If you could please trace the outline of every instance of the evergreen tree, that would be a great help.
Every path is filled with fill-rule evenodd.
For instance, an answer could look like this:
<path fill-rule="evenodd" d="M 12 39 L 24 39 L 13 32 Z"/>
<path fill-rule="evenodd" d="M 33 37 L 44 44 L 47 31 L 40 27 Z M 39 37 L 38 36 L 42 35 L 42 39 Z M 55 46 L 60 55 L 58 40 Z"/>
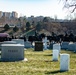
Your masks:
<path fill-rule="evenodd" d="M 31 25 L 30 24 L 28 21 L 26 24 L 26 30 L 29 30 Z"/>
<path fill-rule="evenodd" d="M 36 30 L 39 31 L 41 30 L 41 25 L 39 21 L 36 26 Z"/>
<path fill-rule="evenodd" d="M 5 24 L 4 29 L 6 30 L 10 29 L 9 25 L 7 24 Z"/>
<path fill-rule="evenodd" d="M 16 25 L 13 29 L 14 32 L 17 32 L 19 29 Z"/>

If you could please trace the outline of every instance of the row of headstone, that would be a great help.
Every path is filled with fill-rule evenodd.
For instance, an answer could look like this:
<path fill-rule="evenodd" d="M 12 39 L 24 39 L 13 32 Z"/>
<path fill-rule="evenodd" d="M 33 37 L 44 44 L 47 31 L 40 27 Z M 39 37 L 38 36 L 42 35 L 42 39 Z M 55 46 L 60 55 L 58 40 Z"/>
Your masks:
<path fill-rule="evenodd" d="M 33 45 L 31 42 L 27 41 L 26 42 L 22 41 L 22 39 L 17 40 L 19 39 L 13 39 L 12 41 L 8 41 L 0 42 L 0 50 L 1 48 L 1 44 L 16 44 L 20 42 L 20 44 L 23 44 L 25 48 L 35 48 L 35 42 L 33 42 Z M 60 46 L 61 46 L 61 49 L 70 50 L 75 52 L 76 50 L 76 43 L 63 42 L 62 42 Z M 37 42 L 41 42 L 43 43 L 43 48 L 44 50 L 51 49 L 53 49 L 53 44 L 54 46 L 55 42 L 52 42 L 48 47 L 48 42 L 47 44 L 48 41 L 46 37 L 43 41 L 44 42 L 40 41 Z M 51 48 L 50 47 L 51 45 Z"/>
<path fill-rule="evenodd" d="M 1 60 L 4 61 L 14 61 L 23 60 L 24 58 L 24 41 L 20 39 L 13 39 L 12 41 L 8 41 L 4 42 L 5 43 L 0 46 L 2 46 L 1 49 Z M 60 48 L 61 50 L 60 44 L 54 44 L 53 47 L 53 60 L 58 61 L 59 53 L 60 55 L 60 70 L 62 71 L 70 69 L 69 68 L 69 55 L 67 54 L 60 54 Z M 46 38 L 45 37 L 45 41 L 41 42 L 35 42 L 35 50 L 40 51 L 38 50 L 43 50 L 43 42 L 47 42 L 46 43 L 48 42 Z M 45 46 L 44 49 L 47 49 L 47 44 L 45 44 L 46 48 Z"/>
<path fill-rule="evenodd" d="M 17 60 L 21 60 L 24 59 L 24 47 L 26 46 L 28 48 L 30 44 L 30 47 L 31 47 L 31 43 L 28 41 L 26 43 L 24 43 L 24 40 L 21 39 L 12 39 L 12 41 L 5 41 L 2 43 L 2 45 L 1 45 L 1 61 L 17 61 Z M 40 41 L 40 42 L 35 42 L 35 50 L 38 50 L 39 51 L 39 50 L 43 50 L 43 42 L 46 44 L 44 45 L 44 49 L 47 49 L 47 38 L 44 39 L 43 42 Z M 28 43 L 28 44 L 27 43 Z M 24 45 L 25 44 L 25 45 Z M 40 48 L 40 49 L 39 48 Z"/>
<path fill-rule="evenodd" d="M 44 50 L 47 50 L 48 49 L 48 43 L 49 42 L 46 37 L 42 41 L 36 41 L 31 43 L 30 41 L 27 40 L 26 42 L 24 42 L 24 46 L 25 48 L 35 48 L 35 45 L 38 48 L 37 46 L 38 46 L 37 44 L 39 44 L 40 47 L 40 43 L 42 46 L 41 47 L 43 47 L 44 48 Z M 35 44 L 36 44 L 36 45 Z M 43 45 L 42 44 L 43 44 Z M 36 45 L 37 45 L 37 46 Z"/>
<path fill-rule="evenodd" d="M 40 51 L 47 50 L 48 49 L 48 45 L 49 39 L 48 41 L 46 36 L 42 41 L 36 41 L 35 44 L 35 51 Z"/>
<path fill-rule="evenodd" d="M 61 45 L 61 49 L 63 49 L 71 51 L 76 52 L 76 43 L 70 42 L 63 42 Z"/>
<path fill-rule="evenodd" d="M 54 44 L 53 47 L 53 59 L 51 60 L 55 61 L 58 61 L 59 55 L 60 55 L 60 71 L 68 71 L 69 69 L 70 57 L 70 55 L 68 54 L 60 54 L 60 52 L 61 48 L 60 44 Z"/>
<path fill-rule="evenodd" d="M 63 42 L 60 44 L 61 48 L 62 49 L 74 51 L 76 51 L 76 45 L 75 47 L 76 43 L 71 43 L 71 44 L 68 42 Z M 53 49 L 53 44 L 54 46 L 55 42 L 53 42 L 48 45 L 49 40 L 47 40 L 46 36 L 42 41 L 38 41 L 40 44 L 40 42 L 43 43 L 43 49 L 45 50 L 49 49 Z M 24 42 L 24 47 L 27 48 L 35 48 L 35 42 L 31 43 L 31 42 L 27 40 L 28 41 Z"/>
<path fill-rule="evenodd" d="M 76 52 L 76 43 L 70 42 L 62 42 L 60 45 L 61 49 L 72 51 Z M 53 49 L 53 45 L 57 43 L 53 42 L 51 43 L 50 44 L 48 48 L 49 49 Z"/>
<path fill-rule="evenodd" d="M 62 42 L 61 45 L 61 49 L 68 49 L 69 42 Z"/>

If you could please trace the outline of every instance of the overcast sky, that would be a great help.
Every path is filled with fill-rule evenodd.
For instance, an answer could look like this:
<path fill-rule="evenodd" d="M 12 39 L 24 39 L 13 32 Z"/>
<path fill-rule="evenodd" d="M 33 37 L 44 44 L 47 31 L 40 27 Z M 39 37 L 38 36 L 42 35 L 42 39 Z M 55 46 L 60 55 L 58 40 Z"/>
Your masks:
<path fill-rule="evenodd" d="M 58 1 L 60 0 L 0 0 L 0 11 L 6 12 L 10 12 L 15 11 L 20 15 L 18 16 L 24 16 L 28 17 L 32 15 L 35 16 L 45 16 L 54 17 L 56 14 L 59 19 L 64 19 L 65 17 L 68 13 L 64 10 L 63 9 L 63 3 L 61 2 Z"/>

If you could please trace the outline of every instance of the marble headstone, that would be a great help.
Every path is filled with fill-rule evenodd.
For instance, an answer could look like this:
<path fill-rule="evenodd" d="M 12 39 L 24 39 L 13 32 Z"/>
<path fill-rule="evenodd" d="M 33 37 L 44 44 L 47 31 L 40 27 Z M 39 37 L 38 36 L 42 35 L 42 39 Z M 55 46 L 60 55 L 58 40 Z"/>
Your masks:
<path fill-rule="evenodd" d="M 54 46 L 55 42 L 51 42 L 49 46 L 49 49 L 53 49 L 53 44 Z"/>
<path fill-rule="evenodd" d="M 68 50 L 74 51 L 72 52 L 76 52 L 76 43 L 71 43 L 70 45 L 69 43 Z"/>
<path fill-rule="evenodd" d="M 4 41 L 3 44 L 18 44 L 14 41 Z"/>
<path fill-rule="evenodd" d="M 53 46 L 53 50 L 58 50 L 59 52 L 57 53 L 61 53 L 60 52 L 61 47 L 60 44 L 56 43 L 58 44 L 54 44 Z"/>
<path fill-rule="evenodd" d="M 74 43 L 70 43 L 68 46 L 68 50 L 73 51 L 75 50 L 75 46 L 76 46 Z"/>
<path fill-rule="evenodd" d="M 36 47 L 35 46 L 35 42 L 32 42 L 32 48 Z"/>
<path fill-rule="evenodd" d="M 48 41 L 46 36 L 43 40 L 44 50 L 47 50 L 48 44 L 46 43 L 50 41 L 49 40 Z"/>
<path fill-rule="evenodd" d="M 25 42 L 24 43 L 24 47 L 27 48 L 31 48 L 32 46 L 31 42 L 27 41 Z"/>
<path fill-rule="evenodd" d="M 75 42 L 75 47 L 74 52 L 76 52 L 76 44 Z"/>
<path fill-rule="evenodd" d="M 18 44 L 2 44 L 1 55 L 1 60 L 4 61 L 14 61 L 23 60 L 24 58 L 24 45 Z"/>
<path fill-rule="evenodd" d="M 13 42 L 14 40 L 17 44 L 21 44 L 24 45 L 24 40 L 22 39 L 12 39 Z"/>
<path fill-rule="evenodd" d="M 53 59 L 51 60 L 56 61 L 58 61 L 59 53 L 59 51 L 57 50 L 53 50 Z"/>
<path fill-rule="evenodd" d="M 69 70 L 70 60 L 70 55 L 68 54 L 60 54 L 60 71 L 68 71 Z"/>
<path fill-rule="evenodd" d="M 2 41 L 4 42 L 0 42 L 0 48 L 1 50 L 1 45 L 4 44 L 18 44 L 14 41 Z"/>
<path fill-rule="evenodd" d="M 68 49 L 69 42 L 62 42 L 61 47 L 61 49 Z"/>

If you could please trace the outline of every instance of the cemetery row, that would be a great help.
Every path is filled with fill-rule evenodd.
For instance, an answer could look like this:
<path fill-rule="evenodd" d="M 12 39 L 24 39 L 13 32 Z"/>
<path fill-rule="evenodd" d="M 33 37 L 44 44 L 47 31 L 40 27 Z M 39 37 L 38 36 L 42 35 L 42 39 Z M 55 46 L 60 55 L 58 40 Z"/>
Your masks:
<path fill-rule="evenodd" d="M 1 61 L 15 61 L 24 60 L 24 40 L 20 39 L 12 39 L 12 41 L 6 41 L 2 43 L 4 44 L 1 44 Z M 69 62 L 70 56 L 69 54 L 60 54 L 61 47 L 59 43 L 55 43 L 57 44 L 53 44 L 53 59 L 51 60 L 56 61 L 58 61 L 59 54 L 60 56 L 60 69 L 61 71 L 65 71 L 69 70 L 69 64 L 70 60 Z M 35 51 L 40 51 L 38 50 L 42 51 L 41 50 L 43 51 L 43 47 L 46 51 L 48 48 L 47 47 L 47 43 L 48 41 L 46 36 L 45 39 L 44 38 L 42 42 L 35 42 Z M 27 40 L 27 42 L 28 42 L 28 41 Z M 44 44 L 43 45 L 43 43 L 44 43 Z"/>
<path fill-rule="evenodd" d="M 46 50 L 49 49 L 53 49 L 53 45 L 57 43 L 57 42 L 53 41 L 50 42 L 47 38 L 46 36 L 45 39 L 44 37 L 42 41 L 35 41 L 31 42 L 27 40 L 25 41 L 23 39 L 19 39 L 20 40 L 22 40 L 24 41 L 17 41 L 17 43 L 13 40 L 19 40 L 18 39 L 12 39 L 11 41 L 6 41 L 0 42 L 0 47 L 1 49 L 1 44 L 16 44 L 20 42 L 20 43 L 24 45 L 24 48 L 35 48 L 35 45 L 37 45 L 37 49 L 40 50 L 44 50 L 42 49 Z M 68 50 L 76 52 L 76 42 L 62 42 L 60 43 L 58 42 L 60 45 L 62 50 L 63 49 Z"/>

